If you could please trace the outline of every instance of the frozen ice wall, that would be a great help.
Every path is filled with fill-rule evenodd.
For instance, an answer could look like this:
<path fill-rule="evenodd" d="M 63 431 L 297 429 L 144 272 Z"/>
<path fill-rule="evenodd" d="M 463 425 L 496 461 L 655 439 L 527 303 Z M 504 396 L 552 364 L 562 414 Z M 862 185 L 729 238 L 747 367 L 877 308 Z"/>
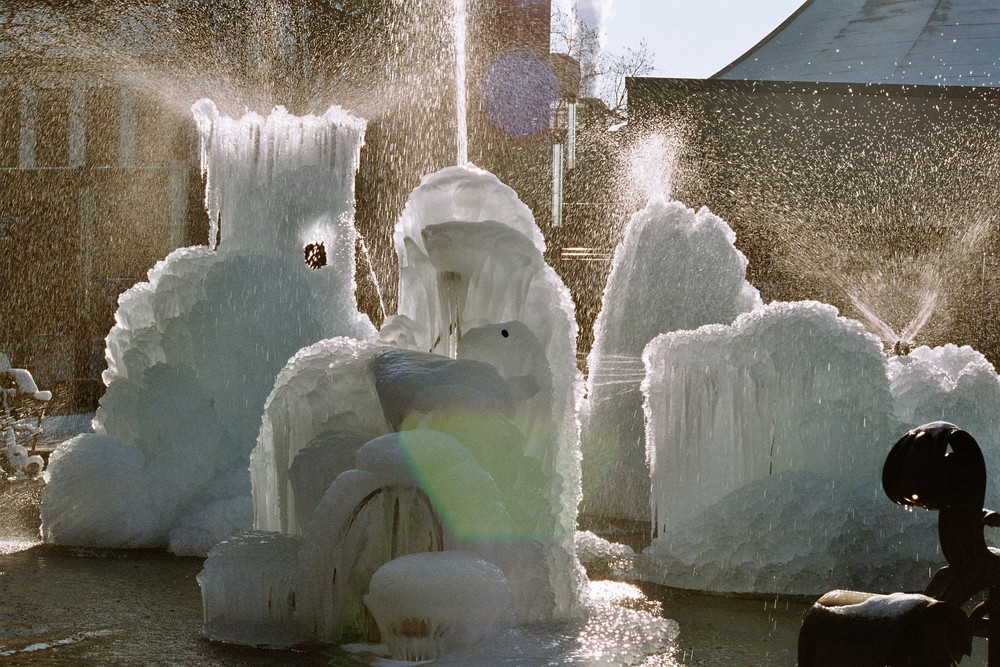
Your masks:
<path fill-rule="evenodd" d="M 907 357 L 884 358 L 880 342 L 859 323 L 839 317 L 833 307 L 812 302 L 773 304 L 739 317 L 731 326 L 717 325 L 659 336 L 645 353 L 648 376 L 643 386 L 658 537 L 640 559 L 645 576 L 674 586 L 732 592 L 774 592 L 814 594 L 837 587 L 870 590 L 915 590 L 926 586 L 928 571 L 942 565 L 933 513 L 905 511 L 884 497 L 878 477 L 891 444 L 910 428 L 934 419 L 949 419 L 968 429 L 980 442 L 988 461 L 996 460 L 997 438 L 994 416 L 1000 405 L 1000 383 L 994 370 L 980 354 L 966 347 L 920 348 Z"/>
<path fill-rule="evenodd" d="M 206 202 L 221 240 L 216 250 L 202 247 L 178 249 L 150 270 L 147 279 L 122 294 L 114 323 L 106 342 L 105 392 L 95 422 L 95 432 L 70 440 L 54 457 L 42 505 L 43 535 L 49 542 L 107 546 L 168 546 L 178 553 L 204 553 L 222 537 L 249 527 L 252 519 L 248 459 L 257 437 L 264 402 L 286 360 L 305 345 L 334 336 L 369 338 L 375 329 L 358 313 L 354 297 L 353 183 L 365 124 L 334 108 L 323 116 L 293 117 L 280 108 L 266 118 L 251 113 L 239 120 L 220 116 L 211 101 L 203 100 L 192 107 L 202 138 L 202 167 L 208 178 Z M 324 243 L 329 265 L 312 271 L 303 260 L 306 243 Z"/>
<path fill-rule="evenodd" d="M 646 521 L 650 518 L 649 475 L 645 459 L 644 424 L 640 383 L 644 374 L 641 354 L 647 343 L 659 334 L 714 323 L 730 324 L 737 315 L 760 305 L 759 293 L 744 279 L 748 260 L 734 247 L 735 234 L 725 222 L 704 208 L 696 213 L 679 202 L 654 197 L 644 209 L 633 216 L 616 251 L 596 324 L 594 345 L 588 359 L 589 371 L 582 435 L 584 495 L 583 512 L 591 516 Z"/>

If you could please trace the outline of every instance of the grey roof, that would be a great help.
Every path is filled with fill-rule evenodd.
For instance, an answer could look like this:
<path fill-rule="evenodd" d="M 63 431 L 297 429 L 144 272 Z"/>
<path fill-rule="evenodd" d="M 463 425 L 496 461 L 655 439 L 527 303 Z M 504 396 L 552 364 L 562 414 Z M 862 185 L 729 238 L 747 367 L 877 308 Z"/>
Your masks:
<path fill-rule="evenodd" d="M 809 0 L 785 22 L 749 51 L 717 74 L 715 78 L 857 83 L 939 84 L 963 86 L 1000 86 L 1000 3 L 996 0 Z"/>

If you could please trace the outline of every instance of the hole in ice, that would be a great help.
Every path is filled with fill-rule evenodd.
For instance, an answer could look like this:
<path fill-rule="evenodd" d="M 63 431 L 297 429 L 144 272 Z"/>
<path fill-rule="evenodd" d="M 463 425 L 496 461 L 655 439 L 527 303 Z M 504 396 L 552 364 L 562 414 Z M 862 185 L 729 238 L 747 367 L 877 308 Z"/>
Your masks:
<path fill-rule="evenodd" d="M 405 637 L 427 637 L 430 633 L 426 619 L 404 618 L 401 622 L 399 629 L 394 628 L 399 635 Z"/>
<path fill-rule="evenodd" d="M 304 259 L 307 266 L 313 270 L 321 268 L 327 265 L 327 254 L 324 242 L 316 242 L 305 245 L 304 250 Z"/>
<path fill-rule="evenodd" d="M 509 337 L 509 333 L 507 329 L 502 329 L 501 332 L 502 337 L 506 338 Z"/>

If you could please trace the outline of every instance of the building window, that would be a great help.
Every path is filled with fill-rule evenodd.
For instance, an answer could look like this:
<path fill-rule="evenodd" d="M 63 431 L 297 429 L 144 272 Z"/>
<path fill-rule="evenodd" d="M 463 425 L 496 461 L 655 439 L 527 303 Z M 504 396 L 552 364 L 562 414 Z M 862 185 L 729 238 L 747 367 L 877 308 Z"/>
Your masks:
<path fill-rule="evenodd" d="M 19 88 L 10 85 L 0 89 L 0 168 L 16 168 L 19 162 L 20 140 L 21 95 Z"/>
<path fill-rule="evenodd" d="M 70 113 L 70 90 L 66 88 L 37 88 L 35 133 L 36 139 L 35 166 L 40 168 L 69 167 L 70 147 L 69 119 Z"/>
<path fill-rule="evenodd" d="M 87 90 L 87 110 L 85 122 L 85 158 L 87 166 L 96 167 L 106 167 L 117 166 L 119 159 L 119 148 L 121 133 L 121 93 L 119 89 L 107 87 L 92 87 Z"/>

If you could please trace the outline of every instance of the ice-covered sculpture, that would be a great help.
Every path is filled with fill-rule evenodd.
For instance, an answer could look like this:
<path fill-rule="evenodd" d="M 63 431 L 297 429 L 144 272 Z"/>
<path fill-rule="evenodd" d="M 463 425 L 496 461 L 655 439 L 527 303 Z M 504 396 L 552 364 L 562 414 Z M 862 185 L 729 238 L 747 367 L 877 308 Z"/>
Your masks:
<path fill-rule="evenodd" d="M 320 341 L 299 351 L 280 373 L 265 406 L 258 444 L 251 457 L 256 530 L 212 551 L 201 576 L 209 637 L 246 642 L 239 628 L 268 617 L 272 625 L 264 636 L 285 635 L 285 642 L 334 640 L 349 636 L 378 636 L 372 617 L 400 657 L 431 654 L 473 642 L 491 622 L 471 622 L 484 610 L 523 622 L 569 617 L 579 604 L 583 573 L 574 556 L 575 511 L 579 496 L 578 426 L 575 418 L 583 382 L 575 363 L 576 322 L 567 288 L 543 259 L 544 243 L 528 208 L 494 176 L 470 165 L 448 168 L 425 177 L 409 200 L 396 226 L 395 241 L 400 270 L 399 312 L 387 320 L 379 336 L 366 342 L 344 337 Z M 495 583 L 510 591 L 510 606 L 484 602 L 467 615 L 470 626 L 437 638 L 412 635 L 407 642 L 391 640 L 397 610 L 387 610 L 372 575 L 385 571 L 408 589 L 420 589 L 422 573 L 405 563 L 431 563 L 430 572 L 441 572 L 456 558 L 467 564 L 481 562 L 494 574 L 479 582 L 491 590 Z M 435 619 L 450 608 L 445 591 L 439 601 L 426 600 L 426 618 L 403 612 L 411 634 L 437 627 Z M 234 603 L 247 578 L 258 592 L 254 610 Z M 260 560 L 294 552 L 294 562 L 259 568 Z M 475 578 L 482 567 L 463 566 Z"/>
<path fill-rule="evenodd" d="M 747 260 L 734 246 L 735 234 L 725 222 L 704 208 L 696 212 L 677 202 L 654 196 L 646 207 L 633 216 L 616 251 L 595 327 L 594 345 L 588 359 L 587 400 L 582 414 L 583 496 L 582 512 L 589 516 L 647 522 L 650 518 L 649 472 L 646 464 L 642 396 L 639 387 L 643 377 L 642 353 L 647 343 L 659 334 L 713 324 L 730 324 L 739 314 L 762 305 L 758 291 L 745 280 Z"/>
<path fill-rule="evenodd" d="M 42 430 L 42 420 L 45 408 L 52 397 L 52 392 L 39 390 L 32 375 L 27 369 L 12 368 L 6 355 L 0 352 L 0 474 L 5 478 L 20 480 L 37 479 L 42 475 L 45 463 L 41 456 L 29 451 L 22 441 L 34 443 Z"/>
<path fill-rule="evenodd" d="M 201 136 L 202 167 L 207 179 L 206 201 L 211 222 L 210 247 L 181 248 L 151 269 L 147 279 L 123 293 L 106 344 L 105 391 L 95 421 L 95 432 L 72 439 L 53 454 L 41 510 L 43 536 L 48 542 L 116 547 L 167 546 L 176 553 L 204 553 L 226 535 L 249 528 L 253 517 L 247 461 L 256 441 L 263 404 L 284 362 L 303 346 L 335 335 L 369 338 L 375 329 L 357 310 L 353 292 L 355 232 L 353 225 L 354 180 L 365 123 L 334 107 L 322 116 L 295 117 L 279 108 L 266 117 L 251 113 L 238 120 L 220 115 L 212 102 L 203 99 L 192 108 Z M 329 265 L 305 264 L 305 247 L 322 248 Z"/>

